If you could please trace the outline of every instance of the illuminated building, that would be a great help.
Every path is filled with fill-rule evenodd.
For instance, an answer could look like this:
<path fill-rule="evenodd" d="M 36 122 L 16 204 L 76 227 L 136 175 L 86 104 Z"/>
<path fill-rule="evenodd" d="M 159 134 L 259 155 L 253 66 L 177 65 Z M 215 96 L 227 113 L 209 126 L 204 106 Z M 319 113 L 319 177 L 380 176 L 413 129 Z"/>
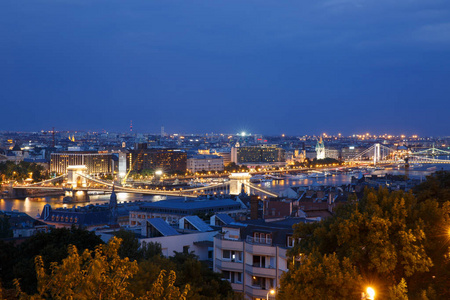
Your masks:
<path fill-rule="evenodd" d="M 51 156 L 50 168 L 50 172 L 54 172 L 58 174 L 63 174 L 67 173 L 67 167 L 74 165 L 85 165 L 87 169 L 86 173 L 90 175 L 99 174 L 113 174 L 116 167 L 117 167 L 117 163 L 114 162 L 117 160 L 117 155 L 112 153 L 103 153 L 81 152 L 66 152 L 62 153 L 52 153 Z"/>
<path fill-rule="evenodd" d="M 316 150 L 316 157 L 318 160 L 321 159 L 325 159 L 326 157 L 324 142 L 323 141 L 321 136 L 317 143 L 315 150 Z"/>
<path fill-rule="evenodd" d="M 183 151 L 176 149 L 147 149 L 143 148 L 136 150 L 130 151 L 127 155 L 127 170 L 131 169 L 137 172 L 140 172 L 144 170 L 161 170 L 164 172 L 174 172 L 172 171 L 184 172 L 186 171 L 187 161 L 187 154 Z"/>
<path fill-rule="evenodd" d="M 272 145 L 254 146 L 250 146 L 240 147 L 237 145 L 231 149 L 231 160 L 237 164 L 252 163 L 264 163 L 285 162 L 285 150 Z"/>
<path fill-rule="evenodd" d="M 223 171 L 224 169 L 224 161 L 223 157 L 215 155 L 194 155 L 196 156 L 189 157 L 187 160 L 187 170 L 193 173 L 200 171 Z"/>

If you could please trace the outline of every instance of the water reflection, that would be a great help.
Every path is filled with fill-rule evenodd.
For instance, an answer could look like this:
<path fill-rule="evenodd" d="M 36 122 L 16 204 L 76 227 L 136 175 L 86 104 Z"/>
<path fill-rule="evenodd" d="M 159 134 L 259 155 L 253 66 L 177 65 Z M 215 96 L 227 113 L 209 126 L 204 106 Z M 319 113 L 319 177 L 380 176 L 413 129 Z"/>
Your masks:
<path fill-rule="evenodd" d="M 25 212 L 34 217 L 38 212 L 41 213 L 44 205 L 48 203 L 54 208 L 63 207 L 70 208 L 74 206 L 84 206 L 90 204 L 103 204 L 109 202 L 110 194 L 102 194 L 98 195 L 90 195 L 90 202 L 70 204 L 63 203 L 63 196 L 55 197 L 43 197 L 20 199 L 0 199 L 0 210 L 5 210 L 9 211 L 14 210 Z M 256 185 L 275 192 L 280 192 L 290 186 L 328 185 L 342 185 L 351 183 L 351 176 L 362 176 L 362 173 L 358 174 L 335 174 L 331 176 L 320 178 L 292 179 L 288 178 L 281 180 L 274 180 L 270 182 L 263 182 Z M 171 197 L 156 195 L 155 196 L 149 195 L 122 193 L 117 193 L 118 202 L 121 203 L 128 201 L 134 201 L 138 200 L 149 201 L 158 201 L 165 200 Z M 409 171 L 410 177 L 425 180 L 425 176 L 431 174 L 432 171 L 426 170 L 433 165 L 425 165 L 421 168 L 415 168 Z M 404 170 L 390 169 L 392 170 L 377 170 L 372 174 L 382 175 L 387 173 L 397 175 L 405 175 Z M 445 169 L 450 170 L 450 165 L 438 165 L 437 170 Z"/>

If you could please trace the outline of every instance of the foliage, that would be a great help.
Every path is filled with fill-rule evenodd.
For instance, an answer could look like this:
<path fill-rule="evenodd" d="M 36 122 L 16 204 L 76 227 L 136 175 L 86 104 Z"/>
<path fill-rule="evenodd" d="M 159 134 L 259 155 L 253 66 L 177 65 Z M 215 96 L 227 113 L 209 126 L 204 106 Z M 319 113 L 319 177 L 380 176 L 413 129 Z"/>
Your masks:
<path fill-rule="evenodd" d="M 35 257 L 36 270 L 38 281 L 38 290 L 37 294 L 30 296 L 22 291 L 18 280 L 15 283 L 20 299 L 45 299 L 50 296 L 53 299 L 129 299 L 134 296 L 126 289 L 128 283 L 127 279 L 132 277 L 138 270 L 137 262 L 130 262 L 128 258 L 122 259 L 117 253 L 121 240 L 113 237 L 107 245 L 98 245 L 94 252 L 87 249 L 80 256 L 76 247 L 71 244 L 68 248 L 69 254 L 67 258 L 63 259 L 61 264 L 53 262 L 50 267 L 50 272 L 44 267 L 44 263 L 41 256 Z"/>
<path fill-rule="evenodd" d="M 162 255 L 162 248 L 160 243 L 154 242 L 146 242 L 144 241 L 139 249 L 140 255 L 141 258 L 145 260 L 151 259 Z"/>
<path fill-rule="evenodd" d="M 31 178 L 35 181 L 40 181 L 48 178 L 48 176 L 44 174 L 44 167 L 35 163 L 25 162 L 23 161 L 17 164 L 11 161 L 0 162 L 0 182 L 6 180 L 18 180 L 20 181 L 30 177 L 31 173 Z"/>
<path fill-rule="evenodd" d="M 231 286 L 228 281 L 222 280 L 220 274 L 215 273 L 209 269 L 207 265 L 202 262 L 192 253 L 183 253 L 175 252 L 173 257 L 167 258 L 160 256 L 155 256 L 150 259 L 139 262 L 139 271 L 130 283 L 130 290 L 137 297 L 146 295 L 150 283 L 156 280 L 156 275 L 163 271 L 169 272 L 174 271 L 177 275 L 174 285 L 181 289 L 188 284 L 190 289 L 186 295 L 188 299 L 228 299 L 227 297 L 232 294 Z"/>
<path fill-rule="evenodd" d="M 390 287 L 389 286 L 388 294 L 388 298 L 386 299 L 393 300 L 408 300 L 407 291 L 407 284 L 404 278 L 403 277 L 398 285 L 394 285 Z"/>
<path fill-rule="evenodd" d="M 336 254 L 326 254 L 322 255 L 317 252 L 313 252 L 308 258 L 304 258 L 282 277 L 281 288 L 278 299 L 360 299 L 362 278 L 358 273 L 356 269 L 348 258 L 344 258 L 341 262 L 338 258 Z"/>
<path fill-rule="evenodd" d="M 311 163 L 314 165 L 321 165 L 334 164 L 339 163 L 339 160 L 334 159 L 332 158 L 328 158 L 328 157 L 323 159 L 319 159 L 313 158 L 313 159 Z"/>
<path fill-rule="evenodd" d="M 119 238 L 123 241 L 120 246 L 118 250 L 118 254 L 123 258 L 127 257 L 132 261 L 138 260 L 140 258 L 139 249 L 140 245 L 138 240 L 135 236 L 133 232 L 127 230 L 121 229 L 119 231 L 115 233 L 115 237 Z"/>
<path fill-rule="evenodd" d="M 449 261 L 446 256 L 449 252 L 449 238 L 447 234 L 450 227 L 450 204 L 448 197 L 445 202 L 424 198 L 419 200 L 411 193 L 399 192 L 389 192 L 381 187 L 378 191 L 366 190 L 362 199 L 358 202 L 350 203 L 337 209 L 334 217 L 316 224 L 299 224 L 295 226 L 294 238 L 301 239 L 289 253 L 293 256 L 304 255 L 304 266 L 292 266 L 282 281 L 282 290 L 285 295 L 294 295 L 295 291 L 304 293 L 312 289 L 308 276 L 300 272 L 317 270 L 334 279 L 333 273 L 342 269 L 344 262 L 351 262 L 358 274 L 366 281 L 375 281 L 380 288 L 380 293 L 386 295 L 397 295 L 393 299 L 403 299 L 401 295 L 419 296 L 424 291 L 436 290 L 438 297 L 448 298 L 450 294 L 448 283 L 450 278 Z M 337 280 L 332 280 L 314 287 L 317 293 L 327 290 L 333 290 L 341 287 Z M 330 256 L 336 258 L 341 264 L 334 264 L 336 270 L 326 267 Z M 420 193 L 428 193 L 427 186 Z M 392 286 L 393 281 L 400 284 Z M 407 292 L 406 286 L 412 287 Z M 434 294 L 429 291 L 426 295 Z M 438 192 L 434 194 L 443 195 Z"/>
<path fill-rule="evenodd" d="M 435 200 L 441 205 L 446 202 L 450 200 L 450 172 L 446 171 L 438 171 L 427 177 L 427 180 L 423 182 L 415 188 L 414 192 L 417 196 L 418 201 L 422 202 L 426 200 Z"/>
<path fill-rule="evenodd" d="M 225 171 L 232 172 L 248 171 L 248 167 L 244 165 L 242 165 L 240 166 L 233 162 L 229 162 L 224 168 Z"/>
<path fill-rule="evenodd" d="M 185 297 L 192 299 L 229 299 L 233 293 L 229 282 L 222 280 L 221 275 L 213 272 L 192 253 L 175 253 L 173 257 L 167 258 L 162 256 L 161 245 L 157 243 L 143 243 L 141 247 L 136 247 L 136 239 L 134 235 L 122 231 L 117 235 L 125 239 L 119 246 L 118 238 L 114 237 L 110 244 L 104 246 L 95 234 L 79 229 L 56 229 L 51 232 L 33 237 L 17 248 L 11 244 L 1 243 L 2 250 L 0 256 L 2 269 L 3 283 L 6 279 L 12 283 L 12 278 L 18 278 L 15 282 L 16 287 L 23 299 L 41 299 L 45 298 L 62 299 L 73 297 L 73 299 L 100 299 L 98 295 L 102 295 L 103 299 L 133 299 L 178 299 Z M 37 273 L 27 266 L 30 259 L 34 262 Z M 108 284 L 114 284 L 115 278 L 121 278 L 120 285 L 117 281 L 114 287 L 108 288 Z M 76 251 L 84 246 L 89 249 L 80 254 Z M 125 272 L 125 267 L 133 270 L 132 274 Z M 118 289 L 122 290 L 123 297 L 117 294 Z M 122 249 L 125 240 L 130 244 Z M 134 257 L 135 261 L 130 260 L 126 255 Z M 67 253 L 67 242 L 71 244 Z M 14 277 L 3 276 L 9 274 Z M 117 271 L 122 273 L 113 274 Z"/>
<path fill-rule="evenodd" d="M 165 270 L 161 270 L 157 279 L 153 284 L 151 290 L 147 292 L 145 296 L 138 298 L 140 300 L 185 300 L 190 287 L 187 283 L 182 292 L 180 290 L 178 287 L 174 286 L 176 278 L 176 275 L 174 271 L 170 271 L 168 277 Z"/>
<path fill-rule="evenodd" d="M 140 244 L 134 233 L 127 230 L 121 229 L 115 233 L 115 237 L 122 239 L 123 241 L 118 251 L 119 255 L 123 258 L 128 257 L 132 261 L 136 260 L 139 261 L 151 258 L 158 255 L 162 255 L 162 250 L 160 244 L 155 242 L 144 242 Z"/>
<path fill-rule="evenodd" d="M 67 248 L 70 244 L 75 246 L 79 249 L 86 249 L 93 250 L 98 245 L 104 242 L 92 232 L 74 227 L 69 229 L 63 228 L 51 230 L 49 233 L 38 233 L 24 241 L 23 243 L 17 246 L 10 244 L 5 244 L 0 252 L 0 264 L 2 267 L 0 271 L 0 275 L 6 287 L 12 287 L 12 279 L 16 278 L 20 279 L 24 291 L 31 294 L 36 292 L 37 282 L 36 276 L 34 270 L 34 260 L 37 255 L 41 256 L 44 262 L 45 266 L 49 266 L 51 262 L 60 262 L 68 255 Z"/>
<path fill-rule="evenodd" d="M 0 239 L 3 238 L 9 238 L 13 237 L 13 232 L 10 225 L 9 220 L 9 216 L 0 213 Z"/>

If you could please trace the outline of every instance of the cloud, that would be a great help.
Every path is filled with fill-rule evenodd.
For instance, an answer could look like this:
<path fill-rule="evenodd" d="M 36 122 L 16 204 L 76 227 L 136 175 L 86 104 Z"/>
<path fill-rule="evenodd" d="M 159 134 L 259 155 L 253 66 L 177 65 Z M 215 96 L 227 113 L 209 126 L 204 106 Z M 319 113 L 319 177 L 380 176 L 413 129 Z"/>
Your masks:
<path fill-rule="evenodd" d="M 450 22 L 446 23 L 442 23 L 425 25 L 419 28 L 414 32 L 413 37 L 419 42 L 429 43 L 431 44 L 450 45 Z"/>

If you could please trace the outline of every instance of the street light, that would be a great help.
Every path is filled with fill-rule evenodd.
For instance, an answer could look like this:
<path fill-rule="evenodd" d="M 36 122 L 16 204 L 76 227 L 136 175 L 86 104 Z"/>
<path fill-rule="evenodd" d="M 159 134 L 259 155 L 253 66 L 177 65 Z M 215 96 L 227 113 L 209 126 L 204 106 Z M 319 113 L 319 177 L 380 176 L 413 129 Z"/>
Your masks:
<path fill-rule="evenodd" d="M 274 295 L 276 293 L 275 289 L 270 289 L 268 293 L 267 292 L 266 300 L 269 300 L 269 295 Z"/>
<path fill-rule="evenodd" d="M 375 298 L 375 290 L 371 287 L 367 287 L 365 292 L 362 293 L 362 299 L 370 300 L 374 300 Z"/>

